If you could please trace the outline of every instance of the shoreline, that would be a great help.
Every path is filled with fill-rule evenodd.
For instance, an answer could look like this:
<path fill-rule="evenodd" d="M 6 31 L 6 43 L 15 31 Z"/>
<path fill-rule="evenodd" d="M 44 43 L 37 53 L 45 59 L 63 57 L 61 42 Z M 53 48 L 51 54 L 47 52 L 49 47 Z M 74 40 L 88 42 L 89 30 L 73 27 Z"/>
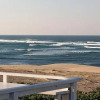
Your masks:
<path fill-rule="evenodd" d="M 91 66 L 85 65 L 73 64 L 69 64 L 65 63 L 67 64 L 55 64 L 47 65 L 43 65 L 37 66 L 39 65 L 0 65 L 0 71 L 2 72 L 23 73 L 37 74 L 52 75 L 56 75 L 70 77 L 80 77 L 84 79 L 78 83 L 78 90 L 86 92 L 89 92 L 93 90 L 97 87 L 100 87 L 100 67 Z M 36 80 L 35 80 L 31 78 L 32 79 L 28 78 L 30 79 L 16 77 L 12 79 L 10 79 L 10 82 L 14 82 L 23 83 L 21 82 L 28 83 L 33 83 L 37 82 L 37 78 Z M 40 81 L 44 82 L 45 81 L 40 79 L 38 80 L 40 83 Z M 1 80 L 3 78 L 0 78 L 0 82 Z"/>

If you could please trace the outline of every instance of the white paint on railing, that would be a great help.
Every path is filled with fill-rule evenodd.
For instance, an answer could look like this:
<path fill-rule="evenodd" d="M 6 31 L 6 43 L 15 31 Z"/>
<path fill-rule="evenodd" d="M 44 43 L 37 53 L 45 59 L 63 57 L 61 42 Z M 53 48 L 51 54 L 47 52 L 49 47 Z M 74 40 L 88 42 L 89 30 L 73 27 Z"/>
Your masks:
<path fill-rule="evenodd" d="M 41 78 L 45 78 L 43 79 L 47 78 L 45 79 L 51 79 L 62 80 L 67 79 L 67 77 L 59 76 L 45 75 L 32 74 L 28 74 L 16 73 L 12 73 L 4 72 L 0 72 L 0 75 L 3 75 L 3 81 L 5 85 L 7 82 L 7 76 L 15 76 L 28 77 Z"/>
<path fill-rule="evenodd" d="M 58 79 L 62 80 L 67 78 L 68 77 L 59 76 L 49 75 L 45 75 L 33 74 L 28 74 L 16 73 L 12 73 L 4 72 L 0 72 L 0 75 L 15 76 L 19 76 L 26 77 L 30 77 L 43 78 L 54 79 Z"/>
<path fill-rule="evenodd" d="M 6 86 L 7 82 L 7 75 L 3 75 L 3 84 L 5 84 Z"/>

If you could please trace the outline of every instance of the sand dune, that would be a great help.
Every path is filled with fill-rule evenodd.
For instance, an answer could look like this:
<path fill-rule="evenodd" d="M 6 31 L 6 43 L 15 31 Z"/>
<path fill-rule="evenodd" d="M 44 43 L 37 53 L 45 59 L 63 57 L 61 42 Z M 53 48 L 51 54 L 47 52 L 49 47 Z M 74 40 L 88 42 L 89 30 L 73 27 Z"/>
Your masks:
<path fill-rule="evenodd" d="M 41 74 L 56 75 L 71 77 L 80 77 L 84 79 L 82 81 L 78 83 L 78 90 L 84 91 L 87 92 L 91 91 L 97 87 L 100 87 L 100 67 L 90 66 L 86 65 L 72 64 L 53 64 L 49 65 L 43 65 L 39 66 L 35 65 L 0 65 L 0 71 L 9 72 L 25 73 Z M 45 80 L 42 80 L 38 79 L 40 80 L 34 79 L 36 80 L 31 79 L 21 78 L 18 77 L 10 79 L 11 83 L 13 81 L 18 82 L 31 83 L 42 82 Z M 48 81 L 47 79 L 46 81 Z"/>
<path fill-rule="evenodd" d="M 0 68 L 5 69 L 20 70 L 31 70 L 29 71 L 36 70 L 51 70 L 66 71 L 72 71 L 83 72 L 87 72 L 100 73 L 100 67 L 90 66 L 86 65 L 72 64 L 52 64 L 50 65 L 40 65 L 42 66 L 34 65 L 0 65 Z"/>

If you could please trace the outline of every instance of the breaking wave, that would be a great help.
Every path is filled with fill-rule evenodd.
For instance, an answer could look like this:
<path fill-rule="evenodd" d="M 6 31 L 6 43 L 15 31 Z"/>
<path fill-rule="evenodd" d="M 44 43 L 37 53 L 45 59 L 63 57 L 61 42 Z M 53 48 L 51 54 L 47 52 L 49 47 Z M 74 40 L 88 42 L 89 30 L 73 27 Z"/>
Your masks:
<path fill-rule="evenodd" d="M 0 36 L 0 64 L 32 64 L 30 65 L 37 64 L 41 65 L 45 64 L 60 63 L 73 63 L 86 64 L 99 65 L 100 67 L 100 60 L 99 62 L 100 56 L 100 37 L 92 37 L 90 36 L 85 38 L 83 35 L 83 37 L 65 36 L 28 36 Z"/>
<path fill-rule="evenodd" d="M 85 48 L 89 48 L 100 49 L 100 47 L 96 47 L 90 46 L 84 46 Z"/>
<path fill-rule="evenodd" d="M 15 51 L 25 51 L 25 49 L 15 49 Z"/>
<path fill-rule="evenodd" d="M 55 42 L 49 41 L 44 41 L 32 40 L 10 40 L 0 39 L 0 42 L 6 43 L 4 42 L 9 43 L 53 43 Z"/>
<path fill-rule="evenodd" d="M 61 51 L 53 50 L 46 51 L 44 50 L 45 51 L 35 52 L 27 54 L 23 54 L 27 56 L 40 55 L 49 55 L 47 56 L 54 55 L 61 55 L 66 53 L 66 51 L 62 50 Z"/>
<path fill-rule="evenodd" d="M 100 46 L 100 42 L 89 41 L 85 42 L 84 41 L 80 42 L 59 42 L 49 41 L 45 41 L 31 40 L 12 40 L 0 39 L 0 42 L 3 43 L 28 43 L 30 47 L 31 46 L 34 46 L 39 44 L 47 46 L 59 46 L 57 47 L 62 46 L 68 46 L 66 45 L 71 46 Z"/>
<path fill-rule="evenodd" d="M 24 54 L 24 56 L 28 56 L 39 55 L 50 55 L 48 56 L 53 55 L 60 55 L 65 54 L 78 53 L 96 53 L 100 52 L 100 51 L 94 50 L 71 50 L 73 51 L 65 50 L 59 50 L 61 51 L 57 50 L 47 50 L 49 51 L 43 50 L 45 51 L 31 52 L 33 53 Z"/>
<path fill-rule="evenodd" d="M 15 51 L 38 51 L 40 49 L 35 49 L 31 48 L 33 49 L 29 48 L 31 49 L 15 49 Z"/>
<path fill-rule="evenodd" d="M 75 45 L 84 46 L 92 46 L 90 45 L 95 46 L 99 45 L 100 47 L 100 42 L 92 42 L 86 41 L 88 42 L 76 42 L 72 43 Z"/>

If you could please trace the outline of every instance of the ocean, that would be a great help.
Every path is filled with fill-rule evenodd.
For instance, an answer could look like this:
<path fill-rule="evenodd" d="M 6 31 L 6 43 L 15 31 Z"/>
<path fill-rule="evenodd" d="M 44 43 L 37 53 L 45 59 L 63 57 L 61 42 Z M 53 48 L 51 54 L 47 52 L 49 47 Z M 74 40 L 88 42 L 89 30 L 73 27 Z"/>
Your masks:
<path fill-rule="evenodd" d="M 80 64 L 98 66 L 99 68 L 100 64 L 100 36 L 38 36 L 34 35 L 30 36 L 29 35 L 25 36 L 14 36 L 11 35 L 7 36 L 0 36 L 0 65 L 43 65 L 47 64 L 64 63 L 69 63 Z"/>

